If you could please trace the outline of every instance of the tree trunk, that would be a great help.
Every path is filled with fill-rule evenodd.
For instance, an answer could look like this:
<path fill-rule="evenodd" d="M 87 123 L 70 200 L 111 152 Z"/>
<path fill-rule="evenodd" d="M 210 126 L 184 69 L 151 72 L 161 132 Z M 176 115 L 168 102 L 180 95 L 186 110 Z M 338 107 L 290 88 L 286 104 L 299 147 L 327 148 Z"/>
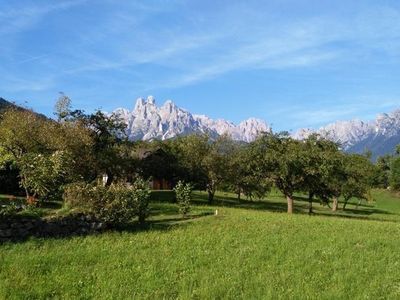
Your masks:
<path fill-rule="evenodd" d="M 308 204 L 309 214 L 312 214 L 313 212 L 313 194 L 311 193 L 309 193 Z"/>
<path fill-rule="evenodd" d="M 144 214 L 139 214 L 138 221 L 140 225 L 141 225 L 145 224 L 145 220 L 146 218 Z"/>
<path fill-rule="evenodd" d="M 286 197 L 287 199 L 287 210 L 288 214 L 292 214 L 293 212 L 293 200 L 292 196 L 288 196 Z"/>
<path fill-rule="evenodd" d="M 214 196 L 215 192 L 213 190 L 209 189 L 208 190 L 208 203 L 211 204 L 212 204 L 214 200 Z"/>
<path fill-rule="evenodd" d="M 338 198 L 336 197 L 333 198 L 333 202 L 332 211 L 335 212 L 336 212 L 338 208 Z"/>
<path fill-rule="evenodd" d="M 238 196 L 238 200 L 240 203 L 241 199 L 241 189 L 239 186 L 237 194 Z"/>
<path fill-rule="evenodd" d="M 29 192 L 29 190 L 27 186 L 25 185 L 26 179 L 25 175 L 24 177 L 23 175 L 22 181 L 22 185 L 25 191 L 27 201 L 28 200 L 29 200 L 31 196 Z"/>
<path fill-rule="evenodd" d="M 345 199 L 343 207 L 343 210 L 345 210 L 348 202 L 348 199 Z"/>
<path fill-rule="evenodd" d="M 212 181 L 207 184 L 208 199 L 208 203 L 211 204 L 212 204 L 214 200 L 215 190 L 215 186 L 214 181 Z"/>
<path fill-rule="evenodd" d="M 31 197 L 29 192 L 27 188 L 25 187 L 24 187 L 27 201 L 30 197 Z"/>
<path fill-rule="evenodd" d="M 107 180 L 105 186 L 110 186 L 112 184 L 114 177 L 114 175 L 110 172 L 108 172 L 107 175 Z"/>

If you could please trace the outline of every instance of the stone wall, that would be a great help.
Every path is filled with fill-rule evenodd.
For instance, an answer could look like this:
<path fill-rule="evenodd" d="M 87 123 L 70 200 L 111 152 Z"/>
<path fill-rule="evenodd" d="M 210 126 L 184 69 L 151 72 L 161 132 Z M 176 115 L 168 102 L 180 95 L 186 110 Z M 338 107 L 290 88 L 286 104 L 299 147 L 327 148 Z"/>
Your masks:
<path fill-rule="evenodd" d="M 30 217 L 16 216 L 0 219 L 0 242 L 23 240 L 32 236 L 37 237 L 59 237 L 75 235 L 84 235 L 103 231 L 109 227 L 105 224 L 96 220 L 92 217 L 81 214 L 73 215 L 48 219 Z"/>

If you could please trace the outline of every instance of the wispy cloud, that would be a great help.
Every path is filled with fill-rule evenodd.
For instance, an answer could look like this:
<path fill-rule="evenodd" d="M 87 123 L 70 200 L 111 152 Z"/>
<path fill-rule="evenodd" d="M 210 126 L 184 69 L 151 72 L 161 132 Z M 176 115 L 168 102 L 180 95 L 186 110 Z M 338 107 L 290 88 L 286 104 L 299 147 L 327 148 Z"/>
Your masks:
<path fill-rule="evenodd" d="M 10 6 L 0 7 L 0 36 L 5 35 L 14 34 L 32 27 L 45 16 L 51 12 L 63 10 L 68 9 L 74 6 L 79 5 L 87 1 L 88 0 L 72 0 L 68 1 L 54 1 L 49 4 L 41 5 L 39 3 L 31 5 L 26 5 L 22 4 L 16 7 L 14 6 Z"/>
<path fill-rule="evenodd" d="M 138 2 L 133 2 L 123 6 L 125 10 L 111 9 L 97 26 L 88 26 L 77 31 L 78 40 L 66 45 L 62 55 L 66 62 L 58 72 L 58 76 L 75 76 L 80 73 L 110 70 L 123 71 L 137 68 L 142 65 L 153 65 L 170 69 L 170 75 L 164 76 L 155 74 L 148 84 L 150 88 L 175 88 L 210 80 L 221 75 L 235 71 L 257 69 L 280 69 L 310 67 L 337 61 L 345 61 L 355 56 L 359 59 L 378 49 L 396 55 L 397 41 L 400 48 L 400 13 L 392 8 L 382 7 L 373 10 L 361 11 L 351 19 L 340 20 L 330 16 L 305 18 L 300 20 L 278 22 L 274 19 L 263 18 L 266 12 L 247 8 L 245 12 L 242 5 L 234 5 L 216 12 L 206 21 L 196 14 L 185 19 L 183 23 L 175 22 L 168 27 L 153 26 L 151 20 L 169 12 L 171 6 L 145 4 Z M 48 13 L 69 8 L 84 3 L 84 0 L 73 0 L 52 3 L 42 6 L 29 6 L 22 9 L 13 8 L 1 12 L 5 26 L 1 26 L 0 33 L 18 32 L 30 27 Z M 168 1 L 179 9 L 184 8 L 181 1 Z M 371 26 L 369 20 L 380 18 Z"/>
<path fill-rule="evenodd" d="M 354 118 L 362 119 L 366 121 L 374 118 L 378 112 L 383 112 L 394 109 L 399 108 L 400 99 L 385 99 L 385 97 L 374 97 L 374 100 L 369 97 L 361 98 L 344 101 L 335 101 L 335 103 L 330 103 L 324 102 L 312 105 L 303 106 L 303 105 L 292 106 L 274 110 L 270 115 L 280 116 L 284 115 L 292 120 L 291 125 L 292 126 L 291 131 L 301 127 L 317 128 L 339 120 L 344 121 Z"/>
<path fill-rule="evenodd" d="M 290 126 L 318 126 L 327 122 L 359 115 L 370 116 L 372 111 L 391 109 L 397 102 L 379 101 L 383 99 L 399 99 L 395 80 L 400 66 L 400 11 L 397 2 L 361 4 L 357 1 L 334 1 L 328 9 L 317 1 L 311 8 L 308 1 L 207 1 L 161 0 L 144 1 L 82 0 L 24 0 L 20 1 L 4 1 L 0 3 L 0 90 L 19 95 L 52 93 L 59 90 L 70 90 L 95 104 L 98 99 L 116 98 L 126 94 L 125 99 L 147 93 L 164 93 L 167 97 L 185 93 L 182 98 L 197 98 L 199 91 L 211 99 L 213 91 L 205 90 L 212 86 L 220 96 L 230 91 L 220 89 L 235 89 L 225 101 L 243 101 L 234 92 L 245 94 L 240 89 L 242 82 L 258 101 L 270 102 L 276 112 L 283 106 L 287 107 L 278 117 L 270 114 L 277 119 L 284 115 L 290 118 Z M 213 80 L 218 78 L 240 78 L 228 83 L 224 80 L 216 81 L 221 87 L 215 88 Z M 360 98 L 359 93 L 383 95 L 366 99 Z M 374 80 L 377 85 L 392 87 L 385 93 L 384 88 L 374 91 Z M 294 103 L 295 99 L 300 99 L 301 105 L 288 107 L 288 103 Z"/>

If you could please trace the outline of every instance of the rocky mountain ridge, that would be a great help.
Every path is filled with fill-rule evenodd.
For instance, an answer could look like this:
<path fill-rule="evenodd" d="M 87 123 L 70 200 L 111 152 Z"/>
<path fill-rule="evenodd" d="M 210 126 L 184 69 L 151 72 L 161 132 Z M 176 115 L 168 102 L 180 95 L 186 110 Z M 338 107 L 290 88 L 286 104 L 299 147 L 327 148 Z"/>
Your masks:
<path fill-rule="evenodd" d="M 323 127 L 317 130 L 307 129 L 301 129 L 292 135 L 296 138 L 300 139 L 305 138 L 311 134 L 315 133 L 341 144 L 343 150 L 348 152 L 361 153 L 367 151 L 371 151 L 374 158 L 381 155 L 390 154 L 395 151 L 396 146 L 400 144 L 400 108 L 390 113 L 383 113 L 378 115 L 375 120 L 369 121 L 356 120 L 346 121 L 338 121 Z"/>
<path fill-rule="evenodd" d="M 207 133 L 214 137 L 224 134 L 230 135 L 234 140 L 248 142 L 253 141 L 257 136 L 263 132 L 270 131 L 270 127 L 262 120 L 251 118 L 236 125 L 234 123 L 222 119 L 214 120 L 204 115 L 200 115 L 192 114 L 186 110 L 179 107 L 170 100 L 166 101 L 161 107 L 157 106 L 154 97 L 150 96 L 146 99 L 142 98 L 138 98 L 132 111 L 122 108 L 113 111 L 127 123 L 127 134 L 131 140 L 148 140 L 159 139 L 163 140 L 173 138 L 182 135 L 186 135 L 194 133 Z"/>

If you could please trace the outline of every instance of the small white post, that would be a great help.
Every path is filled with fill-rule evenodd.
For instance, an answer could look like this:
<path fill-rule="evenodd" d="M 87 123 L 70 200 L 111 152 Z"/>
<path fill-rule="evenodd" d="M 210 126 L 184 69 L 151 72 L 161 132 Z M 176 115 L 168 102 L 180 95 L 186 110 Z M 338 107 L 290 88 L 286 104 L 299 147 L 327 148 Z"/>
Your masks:
<path fill-rule="evenodd" d="M 105 186 L 106 186 L 108 178 L 108 175 L 107 174 L 103 174 L 102 180 L 103 182 L 102 181 L 104 187 Z"/>

